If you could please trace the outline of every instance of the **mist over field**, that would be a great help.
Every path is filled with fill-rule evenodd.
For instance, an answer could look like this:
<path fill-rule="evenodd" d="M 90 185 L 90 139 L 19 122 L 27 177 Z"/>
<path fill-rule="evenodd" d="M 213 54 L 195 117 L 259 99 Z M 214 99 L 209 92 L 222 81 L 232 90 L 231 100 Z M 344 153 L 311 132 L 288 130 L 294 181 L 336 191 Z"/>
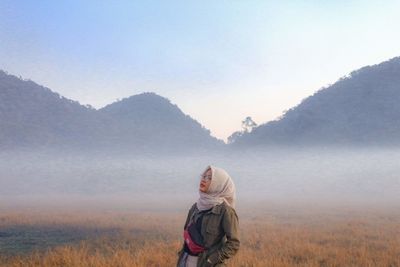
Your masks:
<path fill-rule="evenodd" d="M 104 206 L 125 207 L 134 206 L 141 209 L 186 209 L 197 199 L 200 173 L 210 164 L 223 168 L 232 176 L 237 188 L 238 209 L 273 203 L 340 203 L 346 205 L 379 203 L 394 204 L 399 203 L 400 184 L 398 159 L 400 155 L 400 89 L 400 56 L 380 63 L 360 68 L 337 80 L 334 84 L 322 88 L 274 120 L 258 125 L 248 116 L 242 123 L 242 130 L 232 133 L 227 144 L 217 138 L 197 120 L 186 114 L 169 99 L 151 92 L 133 95 L 98 109 L 71 100 L 37 83 L 0 71 L 0 196 L 2 205 L 67 205 L 73 202 L 82 207 L 86 204 Z"/>
<path fill-rule="evenodd" d="M 342 149 L 338 148 L 322 149 L 291 149 L 277 148 L 266 151 L 223 152 L 198 155 L 174 156 L 139 156 L 73 153 L 64 154 L 55 152 L 30 153 L 26 152 L 2 153 L 0 157 L 0 192 L 1 204 L 6 206 L 55 205 L 100 205 L 108 205 L 118 207 L 122 209 L 135 207 L 144 210 L 155 210 L 159 209 L 178 210 L 185 209 L 197 200 L 199 175 L 209 163 L 224 168 L 231 176 L 236 184 L 238 209 L 274 203 L 298 203 L 303 201 L 317 205 L 322 203 L 351 204 L 386 203 L 390 205 L 398 204 L 399 199 L 400 184 L 398 159 L 400 155 L 400 149 Z"/>

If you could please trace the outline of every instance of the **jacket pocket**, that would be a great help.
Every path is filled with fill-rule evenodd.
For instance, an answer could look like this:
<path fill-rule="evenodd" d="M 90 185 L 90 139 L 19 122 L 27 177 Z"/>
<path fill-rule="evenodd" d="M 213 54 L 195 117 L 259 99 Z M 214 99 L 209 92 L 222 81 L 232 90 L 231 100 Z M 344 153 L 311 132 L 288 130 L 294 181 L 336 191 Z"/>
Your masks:
<path fill-rule="evenodd" d="M 205 235 L 204 240 L 205 246 L 209 248 L 215 245 L 216 242 L 218 241 L 219 231 L 218 227 L 214 226 L 208 226 L 205 231 Z"/>
<path fill-rule="evenodd" d="M 210 240 L 216 239 L 219 234 L 219 230 L 218 227 L 214 226 L 208 226 L 206 229 L 205 234 L 206 232 L 206 238 Z"/>
<path fill-rule="evenodd" d="M 218 234 L 219 231 L 217 226 L 211 225 L 213 226 L 208 226 L 206 229 L 206 233 L 209 234 Z"/>

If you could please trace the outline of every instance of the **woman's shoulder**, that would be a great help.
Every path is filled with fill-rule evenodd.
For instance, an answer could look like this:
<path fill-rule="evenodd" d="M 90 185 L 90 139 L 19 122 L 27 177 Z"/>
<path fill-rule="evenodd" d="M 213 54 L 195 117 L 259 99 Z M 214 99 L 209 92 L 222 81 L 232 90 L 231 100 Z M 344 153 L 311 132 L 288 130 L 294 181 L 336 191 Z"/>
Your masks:
<path fill-rule="evenodd" d="M 237 216 L 236 210 L 231 206 L 225 202 L 224 202 L 220 204 L 221 208 L 221 210 L 223 213 L 234 214 Z"/>
<path fill-rule="evenodd" d="M 197 202 L 193 203 L 189 210 L 190 213 L 194 211 L 195 210 L 197 206 Z"/>
<path fill-rule="evenodd" d="M 219 213 L 232 212 L 236 212 L 235 209 L 225 202 L 221 202 L 223 203 L 218 204 L 213 207 L 213 211 L 217 211 Z"/>
<path fill-rule="evenodd" d="M 234 214 L 237 216 L 236 210 L 228 204 L 226 202 L 222 202 L 222 203 L 215 206 L 210 210 L 213 213 L 220 214 L 222 215 L 226 213 L 230 214 Z M 194 202 L 189 210 L 190 215 L 197 207 L 197 202 Z"/>

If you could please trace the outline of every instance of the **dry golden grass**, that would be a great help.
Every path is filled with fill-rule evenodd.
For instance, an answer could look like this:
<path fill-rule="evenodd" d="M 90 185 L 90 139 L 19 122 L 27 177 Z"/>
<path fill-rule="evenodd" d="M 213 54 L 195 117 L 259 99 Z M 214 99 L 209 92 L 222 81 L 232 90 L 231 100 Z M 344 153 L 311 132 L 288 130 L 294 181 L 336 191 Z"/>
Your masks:
<path fill-rule="evenodd" d="M 249 210 L 240 212 L 241 246 L 239 253 L 229 262 L 229 266 L 392 266 L 400 266 L 400 216 L 399 209 L 363 208 L 356 209 L 336 208 L 323 209 L 317 208 L 279 207 L 268 207 L 257 213 Z M 43 266 L 91 266 L 95 267 L 106 266 L 174 266 L 176 262 L 176 253 L 182 244 L 181 232 L 186 213 L 137 213 L 96 211 L 91 213 L 80 211 L 55 211 L 46 210 L 38 211 L 2 212 L 0 216 L 0 231 L 12 227 L 26 225 L 38 227 L 77 227 L 81 229 L 98 229 L 97 235 L 76 244 L 60 245 L 44 251 L 34 251 L 28 254 L 16 255 L 0 254 L 1 266 Z M 106 229 L 118 229 L 108 233 Z"/>

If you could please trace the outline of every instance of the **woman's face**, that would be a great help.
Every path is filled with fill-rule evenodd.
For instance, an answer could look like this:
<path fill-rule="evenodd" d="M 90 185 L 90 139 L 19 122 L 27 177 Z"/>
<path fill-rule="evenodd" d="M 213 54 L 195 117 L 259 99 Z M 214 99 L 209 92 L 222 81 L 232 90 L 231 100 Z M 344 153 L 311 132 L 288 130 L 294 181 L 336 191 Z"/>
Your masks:
<path fill-rule="evenodd" d="M 212 172 L 210 168 L 202 175 L 199 188 L 200 191 L 206 193 L 208 190 L 211 183 L 212 176 Z"/>

